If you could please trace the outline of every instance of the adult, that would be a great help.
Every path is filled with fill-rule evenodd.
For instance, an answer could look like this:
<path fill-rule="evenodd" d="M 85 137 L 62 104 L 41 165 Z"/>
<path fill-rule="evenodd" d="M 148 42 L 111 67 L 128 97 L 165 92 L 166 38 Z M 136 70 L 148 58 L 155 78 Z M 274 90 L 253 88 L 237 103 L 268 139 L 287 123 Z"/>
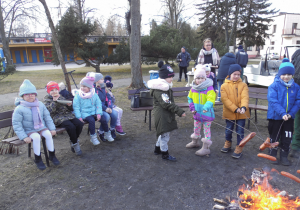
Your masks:
<path fill-rule="evenodd" d="M 217 51 L 214 47 L 212 42 L 210 38 L 206 38 L 203 42 L 203 47 L 200 51 L 197 59 L 195 63 L 195 67 L 198 64 L 203 64 L 201 65 L 208 64 L 212 64 L 211 71 L 212 72 L 215 74 L 215 69 L 217 69 L 220 63 L 220 59 L 219 55 Z"/>
<path fill-rule="evenodd" d="M 228 74 L 229 68 L 231 64 L 236 64 L 236 58 L 234 54 L 230 52 L 227 52 L 222 58 L 220 62 L 220 66 L 218 70 L 217 80 L 218 84 L 218 97 L 217 101 L 220 101 L 221 93 L 221 86 L 224 82 L 224 81 Z"/>
<path fill-rule="evenodd" d="M 241 75 L 241 79 L 243 79 L 244 66 L 245 67 L 246 67 L 248 62 L 248 55 L 244 50 L 242 45 L 239 45 L 238 50 L 235 56 L 236 56 L 237 65 L 238 63 L 242 68 Z"/>
<path fill-rule="evenodd" d="M 181 49 L 181 51 L 177 56 L 176 60 L 179 64 L 179 68 L 180 72 L 179 74 L 179 78 L 177 82 L 181 82 L 182 74 L 183 71 L 185 75 L 185 79 L 186 83 L 188 81 L 187 74 L 187 68 L 189 65 L 190 60 L 191 62 L 191 57 L 189 53 L 187 52 L 185 47 L 183 46 Z"/>
<path fill-rule="evenodd" d="M 300 154 L 300 132 L 299 128 L 300 124 L 300 111 L 298 111 L 295 117 L 294 122 L 294 131 L 292 139 L 290 155 L 290 157 L 299 158 Z M 300 85 L 300 49 L 299 49 L 293 54 L 291 63 L 294 65 L 295 69 L 294 81 L 299 85 Z"/>

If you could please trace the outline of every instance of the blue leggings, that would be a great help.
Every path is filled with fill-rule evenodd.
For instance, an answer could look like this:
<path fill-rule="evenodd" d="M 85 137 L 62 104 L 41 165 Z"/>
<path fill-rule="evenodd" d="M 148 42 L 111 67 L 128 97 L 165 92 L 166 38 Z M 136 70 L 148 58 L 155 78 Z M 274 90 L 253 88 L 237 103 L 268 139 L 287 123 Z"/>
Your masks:
<path fill-rule="evenodd" d="M 90 135 L 94 135 L 95 133 L 95 123 L 97 119 L 97 115 L 92 115 L 87 117 L 83 120 L 89 123 L 89 127 L 88 127 L 90 134 Z M 105 119 L 105 116 L 104 118 L 102 114 L 100 121 L 101 125 L 106 133 L 108 131 L 108 127 L 107 123 Z"/>

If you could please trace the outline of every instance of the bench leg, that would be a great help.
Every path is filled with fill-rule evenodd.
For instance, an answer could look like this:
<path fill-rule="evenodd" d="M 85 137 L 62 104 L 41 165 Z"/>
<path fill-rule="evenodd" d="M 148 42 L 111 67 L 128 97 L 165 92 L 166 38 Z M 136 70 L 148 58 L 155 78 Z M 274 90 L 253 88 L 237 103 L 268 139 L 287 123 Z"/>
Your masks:
<path fill-rule="evenodd" d="M 147 111 L 146 109 L 145 112 L 145 123 L 146 123 Z"/>
<path fill-rule="evenodd" d="M 249 109 L 250 117 L 249 115 L 248 122 L 248 130 L 250 127 L 250 123 L 251 113 L 251 109 Z"/>
<path fill-rule="evenodd" d="M 151 132 L 151 110 L 149 110 L 149 129 Z"/>
<path fill-rule="evenodd" d="M 257 124 L 257 110 L 255 108 L 255 121 Z"/>
<path fill-rule="evenodd" d="M 42 141 L 44 152 L 45 157 L 47 166 L 50 167 L 48 153 L 45 141 L 45 139 L 46 138 L 42 137 Z"/>
<path fill-rule="evenodd" d="M 29 143 L 28 146 L 28 156 L 30 159 L 31 155 L 31 143 Z"/>

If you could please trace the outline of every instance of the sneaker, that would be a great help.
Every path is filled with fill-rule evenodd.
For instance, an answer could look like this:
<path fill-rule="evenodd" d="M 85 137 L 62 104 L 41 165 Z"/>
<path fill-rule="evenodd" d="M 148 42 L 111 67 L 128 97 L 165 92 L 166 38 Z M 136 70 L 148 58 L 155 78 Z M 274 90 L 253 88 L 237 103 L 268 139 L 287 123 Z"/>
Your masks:
<path fill-rule="evenodd" d="M 98 145 L 101 143 L 98 141 L 97 134 L 95 134 L 90 136 L 90 140 L 93 144 L 94 145 Z"/>
<path fill-rule="evenodd" d="M 111 131 L 107 131 L 109 132 L 104 132 L 104 137 L 107 141 L 112 142 L 115 140 L 112 138 Z"/>
<path fill-rule="evenodd" d="M 115 129 L 116 133 L 120 135 L 126 135 L 126 134 L 123 130 L 121 124 L 120 126 L 116 126 Z"/>
<path fill-rule="evenodd" d="M 100 139 L 104 142 L 108 141 L 104 138 L 104 131 L 101 132 L 99 128 L 97 131 L 97 135 L 98 134 Z"/>
<path fill-rule="evenodd" d="M 115 139 L 116 137 L 115 129 L 111 130 L 110 130 L 112 138 Z"/>

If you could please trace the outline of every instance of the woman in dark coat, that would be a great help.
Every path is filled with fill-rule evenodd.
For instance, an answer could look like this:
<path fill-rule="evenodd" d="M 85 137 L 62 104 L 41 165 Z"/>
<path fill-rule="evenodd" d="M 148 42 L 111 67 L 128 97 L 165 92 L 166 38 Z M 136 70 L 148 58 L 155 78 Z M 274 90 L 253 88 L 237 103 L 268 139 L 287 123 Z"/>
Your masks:
<path fill-rule="evenodd" d="M 220 66 L 218 70 L 217 80 L 218 84 L 218 88 L 219 92 L 218 93 L 218 97 L 217 101 L 220 101 L 220 96 L 221 98 L 220 92 L 221 86 L 224 82 L 225 78 L 227 77 L 229 69 L 229 66 L 232 64 L 236 64 L 236 59 L 234 54 L 229 52 L 230 53 L 226 53 L 222 58 L 220 62 Z"/>
<path fill-rule="evenodd" d="M 212 71 L 215 75 L 215 69 L 218 68 L 218 67 L 220 63 L 220 59 L 219 55 L 217 51 L 214 47 L 212 42 L 210 38 L 206 38 L 203 42 L 203 47 L 200 51 L 197 59 L 195 65 L 200 64 L 204 65 L 205 64 L 213 64 L 211 65 L 217 67 L 215 68 L 211 67 L 211 73 Z"/>

